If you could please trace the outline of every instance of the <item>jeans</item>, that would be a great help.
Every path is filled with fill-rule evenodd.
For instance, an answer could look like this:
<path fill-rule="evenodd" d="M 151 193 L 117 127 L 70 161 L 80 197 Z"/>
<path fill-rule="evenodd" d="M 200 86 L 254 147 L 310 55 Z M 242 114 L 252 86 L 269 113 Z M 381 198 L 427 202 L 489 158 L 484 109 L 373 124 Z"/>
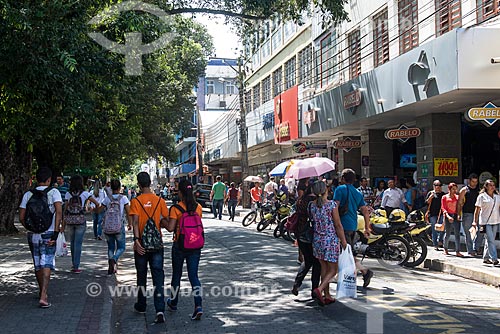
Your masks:
<path fill-rule="evenodd" d="M 474 241 L 472 238 L 469 230 L 472 226 L 474 215 L 473 213 L 463 213 L 462 216 L 462 224 L 464 231 L 464 232 L 466 239 L 466 246 L 468 254 L 476 252 L 476 248 L 474 246 Z"/>
<path fill-rule="evenodd" d="M 195 307 L 202 307 L 202 295 L 201 283 L 198 277 L 198 270 L 201 254 L 201 250 L 182 251 L 178 247 L 177 243 L 175 241 L 171 249 L 172 262 L 172 270 L 171 289 L 170 293 L 171 299 L 171 304 L 175 307 L 178 303 L 178 299 L 180 291 L 180 285 L 183 269 L 184 260 L 186 260 L 187 269 L 189 281 L 190 281 L 194 298 Z"/>
<path fill-rule="evenodd" d="M 312 243 L 305 243 L 299 240 L 298 239 L 298 244 L 299 248 L 303 255 L 304 260 L 299 269 L 294 282 L 294 287 L 299 288 L 302 284 L 305 277 L 311 268 L 312 266 L 312 273 L 311 277 L 312 289 L 313 290 L 319 286 L 320 279 L 321 273 L 321 265 L 318 259 L 314 257 L 313 252 L 313 248 Z"/>
<path fill-rule="evenodd" d="M 230 218 L 230 219 L 234 220 L 235 215 L 235 211 L 237 203 L 237 200 L 229 200 L 228 203 L 228 211 Z"/>
<path fill-rule="evenodd" d="M 114 259 L 116 263 L 117 262 L 120 256 L 124 253 L 126 245 L 125 228 L 125 226 L 122 226 L 122 229 L 120 233 L 116 234 L 105 234 L 106 240 L 107 240 L 108 250 L 108 259 Z"/>
<path fill-rule="evenodd" d="M 101 237 L 102 235 L 102 223 L 105 212 L 106 211 L 103 211 L 99 213 L 92 213 L 93 222 L 93 226 L 94 238 Z"/>
<path fill-rule="evenodd" d="M 165 312 L 164 287 L 164 271 L 163 267 L 164 253 L 164 249 L 160 250 L 155 252 L 147 252 L 143 255 L 139 255 L 136 251 L 134 254 L 135 266 L 137 274 L 137 285 L 139 288 L 137 300 L 136 309 L 143 311 L 146 311 L 146 297 L 144 293 L 146 291 L 148 262 L 153 282 L 154 292 L 154 304 L 156 312 Z"/>
<path fill-rule="evenodd" d="M 70 243 L 70 249 L 72 261 L 72 269 L 79 269 L 83 241 L 86 228 L 86 224 L 80 224 L 76 225 L 66 225 L 65 229 L 68 234 L 68 238 L 67 239 Z"/>
<path fill-rule="evenodd" d="M 217 200 L 214 199 L 212 203 L 212 207 L 214 216 L 214 219 L 217 218 L 217 211 L 219 219 L 222 219 L 223 203 L 224 200 L 223 199 Z"/>
<path fill-rule="evenodd" d="M 458 253 L 460 250 L 460 223 L 456 218 L 456 214 L 452 214 L 454 215 L 450 215 L 455 219 L 453 220 L 455 221 L 451 222 L 447 219 L 445 219 L 445 232 L 444 249 L 448 250 L 449 241 L 451 234 L 452 229 L 454 230 L 455 242 L 455 251 Z"/>
<path fill-rule="evenodd" d="M 445 232 L 443 231 L 436 231 L 434 227 L 437 222 L 438 218 L 438 216 L 430 216 L 429 219 L 430 224 L 431 222 L 432 230 L 432 239 L 433 245 L 434 247 L 438 247 L 440 241 L 442 243 L 444 239 L 444 236 Z M 441 215 L 439 222 L 439 223 L 443 223 L 442 222 L 443 217 Z"/>
<path fill-rule="evenodd" d="M 499 232 L 500 228 L 500 224 L 491 225 L 489 224 L 485 226 L 486 230 L 487 251 L 486 252 L 486 247 L 483 255 L 483 259 L 488 259 L 489 254 L 489 258 L 493 261 L 497 261 L 498 259 L 496 246 L 494 241 L 495 241 L 496 234 Z"/>

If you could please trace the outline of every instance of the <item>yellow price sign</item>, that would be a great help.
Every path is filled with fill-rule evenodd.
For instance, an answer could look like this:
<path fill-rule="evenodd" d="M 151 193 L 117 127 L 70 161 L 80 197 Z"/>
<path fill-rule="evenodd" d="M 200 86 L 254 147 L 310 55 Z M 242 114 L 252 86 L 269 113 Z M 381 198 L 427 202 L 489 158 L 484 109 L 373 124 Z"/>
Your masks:
<path fill-rule="evenodd" d="M 434 158 L 434 176 L 458 176 L 458 158 Z"/>

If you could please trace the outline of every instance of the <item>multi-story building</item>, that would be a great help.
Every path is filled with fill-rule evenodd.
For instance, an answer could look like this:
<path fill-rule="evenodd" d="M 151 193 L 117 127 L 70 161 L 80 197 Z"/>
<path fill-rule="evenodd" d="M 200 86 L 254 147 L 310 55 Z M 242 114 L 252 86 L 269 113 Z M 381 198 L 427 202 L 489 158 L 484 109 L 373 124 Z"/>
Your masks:
<path fill-rule="evenodd" d="M 245 83 L 250 172 L 265 174 L 280 161 L 293 157 L 318 154 L 331 157 L 338 163 L 338 169 L 350 167 L 373 181 L 382 177 L 412 177 L 416 171 L 422 190 L 426 190 L 434 177 L 444 182 L 461 182 L 472 171 L 487 177 L 498 177 L 500 168 L 500 121 L 500 109 L 494 106 L 500 105 L 500 44 L 496 43 L 500 35 L 500 0 L 351 0 L 345 5 L 351 21 L 323 29 L 318 15 L 301 26 L 288 23 L 269 22 L 256 34 L 247 38 L 245 48 L 251 67 Z"/>

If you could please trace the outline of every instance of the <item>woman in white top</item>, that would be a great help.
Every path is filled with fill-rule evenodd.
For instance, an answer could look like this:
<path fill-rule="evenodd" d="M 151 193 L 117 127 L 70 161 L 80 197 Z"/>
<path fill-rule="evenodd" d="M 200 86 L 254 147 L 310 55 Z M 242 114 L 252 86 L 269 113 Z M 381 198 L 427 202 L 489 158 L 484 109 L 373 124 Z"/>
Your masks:
<path fill-rule="evenodd" d="M 476 227 L 479 223 L 479 232 L 486 233 L 487 242 L 486 242 L 483 254 L 483 263 L 497 265 L 499 264 L 496 247 L 494 242 L 496 234 L 498 233 L 500 225 L 500 197 L 496 190 L 494 181 L 488 179 L 485 183 L 476 201 L 475 207 L 476 205 L 472 226 Z"/>

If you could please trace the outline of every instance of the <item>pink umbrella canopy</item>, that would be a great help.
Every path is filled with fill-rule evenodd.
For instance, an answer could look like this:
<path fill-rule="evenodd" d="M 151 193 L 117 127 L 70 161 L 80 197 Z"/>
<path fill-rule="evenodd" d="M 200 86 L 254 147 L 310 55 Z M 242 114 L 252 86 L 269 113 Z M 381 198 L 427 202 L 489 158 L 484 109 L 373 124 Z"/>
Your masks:
<path fill-rule="evenodd" d="M 296 179 L 300 179 L 308 177 L 316 177 L 322 175 L 335 169 L 335 162 L 327 158 L 321 157 L 311 157 L 313 158 L 308 158 L 298 161 L 291 165 L 286 174 L 286 177 L 291 177 Z"/>

